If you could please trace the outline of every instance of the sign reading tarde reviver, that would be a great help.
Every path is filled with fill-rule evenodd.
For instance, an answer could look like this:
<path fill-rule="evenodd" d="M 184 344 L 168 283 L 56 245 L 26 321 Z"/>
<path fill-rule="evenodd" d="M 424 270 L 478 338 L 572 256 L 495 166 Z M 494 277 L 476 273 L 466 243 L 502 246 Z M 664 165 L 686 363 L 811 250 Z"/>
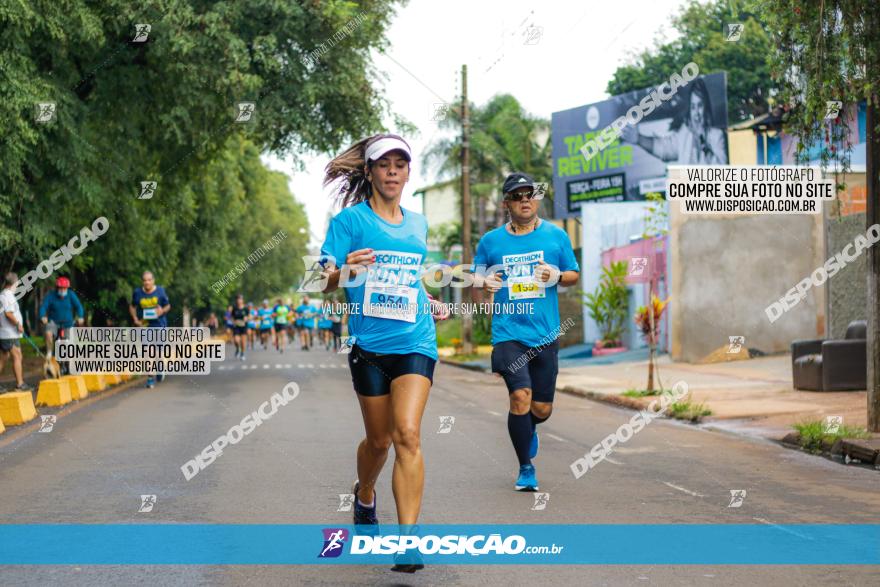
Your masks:
<path fill-rule="evenodd" d="M 666 164 L 693 165 L 709 164 L 723 165 L 728 163 L 726 132 L 727 122 L 726 73 L 698 76 L 695 67 L 686 67 L 681 72 L 670 72 L 670 78 L 660 85 L 616 96 L 604 101 L 553 113 L 551 124 L 554 193 L 554 217 L 559 218 L 578 216 L 584 203 L 644 200 L 648 192 L 665 192 Z M 599 142 L 606 142 L 604 148 L 595 148 Z M 614 125 L 614 131 L 605 131 Z"/>

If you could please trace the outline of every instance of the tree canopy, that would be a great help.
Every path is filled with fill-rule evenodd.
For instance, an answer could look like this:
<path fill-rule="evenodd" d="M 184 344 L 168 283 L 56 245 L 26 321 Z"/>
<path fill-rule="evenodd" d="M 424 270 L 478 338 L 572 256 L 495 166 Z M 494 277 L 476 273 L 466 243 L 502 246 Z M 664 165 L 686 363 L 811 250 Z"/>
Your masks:
<path fill-rule="evenodd" d="M 768 102 L 776 86 L 771 78 L 768 59 L 772 46 L 760 12 L 747 9 L 746 4 L 723 0 L 712 0 L 704 4 L 691 0 L 670 21 L 680 36 L 672 42 L 656 41 L 654 46 L 629 57 L 629 62 L 616 70 L 606 89 L 611 96 L 657 85 L 668 80 L 672 73 L 680 72 L 687 63 L 696 62 L 702 75 L 723 71 L 727 72 L 728 113 L 732 124 L 768 112 Z M 738 41 L 727 41 L 727 24 L 743 24 L 743 29 Z"/>
<path fill-rule="evenodd" d="M 99 215 L 110 219 L 110 231 L 56 273 L 73 275 L 76 288 L 94 309 L 116 316 L 142 271 L 150 268 L 175 297 L 175 307 L 219 302 L 231 292 L 214 293 L 209 286 L 279 229 L 289 234 L 276 250 L 262 259 L 236 287 L 282 292 L 293 284 L 308 237 L 298 231 L 306 226 L 305 214 L 287 189 L 285 176 L 267 171 L 258 158 L 266 150 L 298 157 L 305 152 L 334 150 L 348 141 L 381 129 L 386 108 L 368 52 L 385 47 L 385 34 L 397 0 L 379 0 L 371 3 L 270 0 L 207 3 L 194 0 L 156 0 L 141 2 L 68 0 L 64 2 L 8 2 L 0 6 L 0 96 L 6 106 L 0 110 L 0 256 L 5 270 L 29 271 Z M 152 199 L 138 199 L 143 180 L 157 182 Z M 37 104 L 54 104 L 49 122 L 38 121 Z M 240 103 L 254 103 L 251 119 L 240 116 Z"/>

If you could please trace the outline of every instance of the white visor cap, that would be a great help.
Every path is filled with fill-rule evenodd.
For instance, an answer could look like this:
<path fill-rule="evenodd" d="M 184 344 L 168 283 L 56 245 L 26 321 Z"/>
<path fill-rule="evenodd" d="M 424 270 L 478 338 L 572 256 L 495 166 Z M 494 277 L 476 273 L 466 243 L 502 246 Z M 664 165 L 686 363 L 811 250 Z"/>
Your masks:
<path fill-rule="evenodd" d="M 395 150 L 399 150 L 405 153 L 407 161 L 411 161 L 412 157 L 409 145 L 401 139 L 393 137 L 385 137 L 376 141 L 367 147 L 365 154 L 367 161 L 375 161 L 391 151 Z"/>

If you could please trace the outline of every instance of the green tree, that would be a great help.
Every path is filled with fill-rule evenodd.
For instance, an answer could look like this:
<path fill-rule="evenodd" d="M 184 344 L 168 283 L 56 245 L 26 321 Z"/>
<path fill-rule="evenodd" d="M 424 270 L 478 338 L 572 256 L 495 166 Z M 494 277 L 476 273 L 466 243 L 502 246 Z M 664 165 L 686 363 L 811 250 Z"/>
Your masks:
<path fill-rule="evenodd" d="M 680 72 L 687 63 L 696 62 L 702 75 L 723 71 L 727 72 L 728 113 L 732 123 L 739 122 L 767 112 L 769 108 L 769 100 L 776 87 L 771 78 L 767 56 L 771 50 L 771 40 L 763 24 L 760 11 L 750 11 L 738 2 L 723 0 L 713 0 L 704 4 L 691 0 L 670 21 L 680 36 L 672 42 L 656 42 L 654 47 L 630 56 L 629 62 L 616 70 L 606 89 L 611 96 L 653 86 L 668 80 L 672 73 Z M 739 41 L 726 41 L 727 26 L 730 22 L 744 25 Z"/>
<path fill-rule="evenodd" d="M 472 237 L 477 240 L 486 230 L 491 219 L 496 226 L 503 220 L 502 212 L 497 208 L 495 220 L 488 218 L 486 212 L 486 202 L 500 197 L 500 188 L 505 176 L 514 171 L 521 171 L 532 175 L 536 181 L 550 183 L 552 176 L 551 146 L 549 131 L 549 121 L 528 114 L 513 96 L 505 94 L 496 96 L 483 106 L 469 105 L 471 126 L 470 147 L 470 171 L 472 196 L 476 229 Z M 439 124 L 441 128 L 455 131 L 455 136 L 438 140 L 429 147 L 426 156 L 427 166 L 435 165 L 441 177 L 460 177 L 461 160 L 460 105 L 449 108 L 449 116 Z"/>
<path fill-rule="evenodd" d="M 0 134 L 0 257 L 4 270 L 28 271 L 99 215 L 111 220 L 108 233 L 63 268 L 88 295 L 88 302 L 117 318 L 125 311 L 123 299 L 143 268 L 150 267 L 183 305 L 215 300 L 208 287 L 276 227 L 302 225 L 306 220 L 281 179 L 268 173 L 259 162 L 259 154 L 268 150 L 297 157 L 305 151 L 327 151 L 380 128 L 388 106 L 377 89 L 377 76 L 370 64 L 370 51 L 385 48 L 385 33 L 397 0 L 380 0 L 368 3 L 267 0 L 204 3 L 193 0 L 148 0 L 135 6 L 120 0 L 51 2 L 45 0 L 0 5 Z M 280 288 L 297 274 L 288 255 L 286 267 L 264 260 L 266 287 Z M 35 103 L 54 103 L 56 113 L 51 123 L 38 123 L 34 116 Z M 235 122 L 238 102 L 254 102 L 256 115 L 247 123 Z M 288 254 L 304 249 L 304 241 L 296 229 L 284 243 Z M 158 182 L 153 199 L 136 200 L 142 181 Z M 136 23 L 151 25 L 145 42 L 134 42 Z M 269 267 L 286 270 L 270 276 Z"/>
<path fill-rule="evenodd" d="M 820 2 L 801 0 L 754 0 L 751 7 L 761 12 L 769 30 L 773 32 L 772 71 L 781 87 L 777 100 L 783 111 L 783 124 L 786 132 L 798 137 L 797 156 L 800 162 L 819 159 L 823 167 L 832 166 L 845 173 L 849 168 L 853 140 L 844 116 L 864 100 L 867 107 L 866 127 L 867 205 L 866 223 L 869 228 L 880 220 L 877 213 L 880 196 L 880 47 L 880 10 L 875 0 L 824 0 Z M 880 282 L 880 258 L 875 247 L 868 247 L 868 294 L 868 430 L 880 433 L 880 355 L 877 325 L 879 320 L 877 293 Z"/>

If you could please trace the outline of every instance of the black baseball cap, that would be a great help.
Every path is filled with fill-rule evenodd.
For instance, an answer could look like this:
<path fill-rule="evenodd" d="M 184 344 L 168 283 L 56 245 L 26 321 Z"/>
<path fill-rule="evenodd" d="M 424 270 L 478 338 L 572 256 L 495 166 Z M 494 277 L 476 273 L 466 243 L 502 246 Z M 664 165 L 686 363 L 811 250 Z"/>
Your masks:
<path fill-rule="evenodd" d="M 507 176 L 502 187 L 502 191 L 505 195 L 519 188 L 524 187 L 535 188 L 536 184 L 533 178 L 527 174 L 519 172 L 514 172 Z"/>

